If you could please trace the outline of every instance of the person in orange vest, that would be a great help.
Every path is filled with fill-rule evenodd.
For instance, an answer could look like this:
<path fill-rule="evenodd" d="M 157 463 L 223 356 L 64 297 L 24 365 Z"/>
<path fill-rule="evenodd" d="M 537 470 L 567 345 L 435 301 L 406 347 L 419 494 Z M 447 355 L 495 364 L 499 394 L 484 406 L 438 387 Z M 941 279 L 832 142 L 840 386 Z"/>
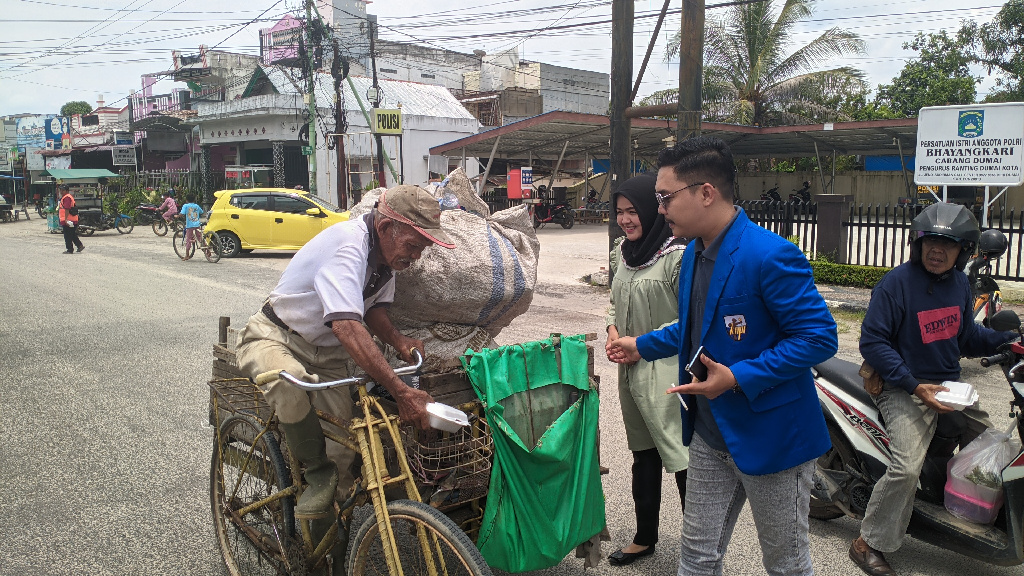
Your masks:
<path fill-rule="evenodd" d="M 71 194 L 67 186 L 62 186 L 58 212 L 59 223 L 61 224 L 66 247 L 65 255 L 74 253 L 73 247 L 77 247 L 77 252 L 84 251 L 84 246 L 77 234 L 78 218 L 78 211 L 74 197 Z"/>

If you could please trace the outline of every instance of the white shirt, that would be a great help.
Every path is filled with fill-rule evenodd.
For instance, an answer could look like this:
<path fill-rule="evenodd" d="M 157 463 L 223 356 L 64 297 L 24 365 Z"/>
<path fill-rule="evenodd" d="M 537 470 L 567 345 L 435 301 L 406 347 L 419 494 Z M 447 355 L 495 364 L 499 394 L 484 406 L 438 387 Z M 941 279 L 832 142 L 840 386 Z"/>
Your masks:
<path fill-rule="evenodd" d="M 335 320 L 362 320 L 367 310 L 376 306 L 387 306 L 394 300 L 395 284 L 393 272 L 382 262 L 371 213 L 363 217 L 333 225 L 321 232 L 299 250 L 292 259 L 269 298 L 276 315 L 307 341 L 316 346 L 337 346 L 341 344 L 330 328 L 330 323 Z"/>

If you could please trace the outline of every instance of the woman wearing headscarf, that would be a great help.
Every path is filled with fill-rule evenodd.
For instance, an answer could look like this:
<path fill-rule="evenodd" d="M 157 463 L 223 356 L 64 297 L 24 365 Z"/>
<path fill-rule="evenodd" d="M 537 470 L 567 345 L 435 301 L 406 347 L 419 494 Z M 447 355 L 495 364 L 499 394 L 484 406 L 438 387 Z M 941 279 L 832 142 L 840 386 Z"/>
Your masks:
<path fill-rule="evenodd" d="M 624 182 L 612 196 L 617 223 L 625 233 L 611 250 L 610 259 L 614 277 L 611 288 L 611 308 L 606 320 L 609 343 L 622 336 L 638 336 L 678 320 L 678 297 L 680 266 L 685 244 L 683 239 L 674 238 L 663 216 L 659 214 L 655 190 L 656 176 L 644 174 Z M 618 365 L 619 397 L 628 446 L 633 455 L 632 486 L 637 528 L 633 541 L 609 556 L 610 565 L 623 566 L 654 553 L 658 535 L 661 499 L 662 471 L 674 473 L 681 501 L 685 503 L 686 470 L 689 454 L 682 440 L 679 399 L 664 392 L 678 382 L 678 358 L 673 357 L 652 362 L 642 360 L 632 365 Z"/>

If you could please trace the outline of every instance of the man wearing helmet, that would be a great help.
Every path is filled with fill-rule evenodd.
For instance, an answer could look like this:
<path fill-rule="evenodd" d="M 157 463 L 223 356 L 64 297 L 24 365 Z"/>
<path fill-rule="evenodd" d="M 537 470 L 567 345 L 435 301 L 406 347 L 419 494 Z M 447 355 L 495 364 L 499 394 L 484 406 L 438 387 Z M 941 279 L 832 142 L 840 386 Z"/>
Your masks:
<path fill-rule="evenodd" d="M 960 379 L 960 357 L 989 355 L 1012 337 L 1007 333 L 996 332 L 973 323 L 973 302 L 969 281 L 962 269 L 974 252 L 980 236 L 977 220 L 969 210 L 957 204 L 932 204 L 913 220 L 910 236 L 911 259 L 885 275 L 874 288 L 862 328 L 859 348 L 863 357 L 885 382 L 880 393 L 872 396 L 886 424 L 893 459 L 886 472 L 873 489 L 858 538 L 851 545 L 849 556 L 864 572 L 873 575 L 895 575 L 883 554 L 897 551 L 901 544 L 913 510 L 914 497 L 928 447 L 934 435 L 938 414 L 952 411 L 935 400 L 935 393 L 946 389 L 938 383 Z M 988 425 L 988 416 L 977 403 L 964 411 L 975 426 Z"/>

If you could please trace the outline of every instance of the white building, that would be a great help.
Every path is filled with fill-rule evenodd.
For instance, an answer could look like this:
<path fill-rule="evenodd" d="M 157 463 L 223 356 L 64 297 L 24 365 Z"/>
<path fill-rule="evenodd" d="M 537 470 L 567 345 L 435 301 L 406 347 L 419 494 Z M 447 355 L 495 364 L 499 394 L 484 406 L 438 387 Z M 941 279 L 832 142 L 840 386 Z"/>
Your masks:
<path fill-rule="evenodd" d="M 221 158 L 210 161 L 214 170 L 229 165 L 269 165 L 279 172 L 284 185 L 309 185 L 301 176 L 306 170 L 306 157 L 301 155 L 301 149 L 307 142 L 302 138 L 304 105 L 301 86 L 291 75 L 292 71 L 282 67 L 259 66 L 241 99 L 218 103 L 200 103 L 195 107 L 199 115 L 191 122 L 198 126 L 201 145 L 208 151 L 221 150 Z M 385 108 L 400 108 L 402 112 L 403 137 L 383 136 L 384 149 L 394 168 L 406 183 L 419 184 L 429 182 L 431 171 L 445 175 L 450 169 L 444 157 L 430 158 L 427 152 L 431 147 L 477 133 L 481 125 L 444 87 L 381 79 Z M 371 78 L 350 77 L 355 93 L 345 81 L 342 96 L 348 128 L 344 137 L 345 161 L 351 173 L 350 187 L 364 188 L 373 177 L 376 150 L 367 120 L 360 108 L 360 103 L 369 111 L 365 96 L 372 85 Z M 338 172 L 337 151 L 328 149 L 325 136 L 335 132 L 331 106 L 334 100 L 333 79 L 322 72 L 317 79 L 316 90 L 318 129 L 316 137 L 317 195 L 338 203 Z M 385 167 L 387 187 L 398 181 Z M 469 171 L 476 175 L 475 162 Z"/>

